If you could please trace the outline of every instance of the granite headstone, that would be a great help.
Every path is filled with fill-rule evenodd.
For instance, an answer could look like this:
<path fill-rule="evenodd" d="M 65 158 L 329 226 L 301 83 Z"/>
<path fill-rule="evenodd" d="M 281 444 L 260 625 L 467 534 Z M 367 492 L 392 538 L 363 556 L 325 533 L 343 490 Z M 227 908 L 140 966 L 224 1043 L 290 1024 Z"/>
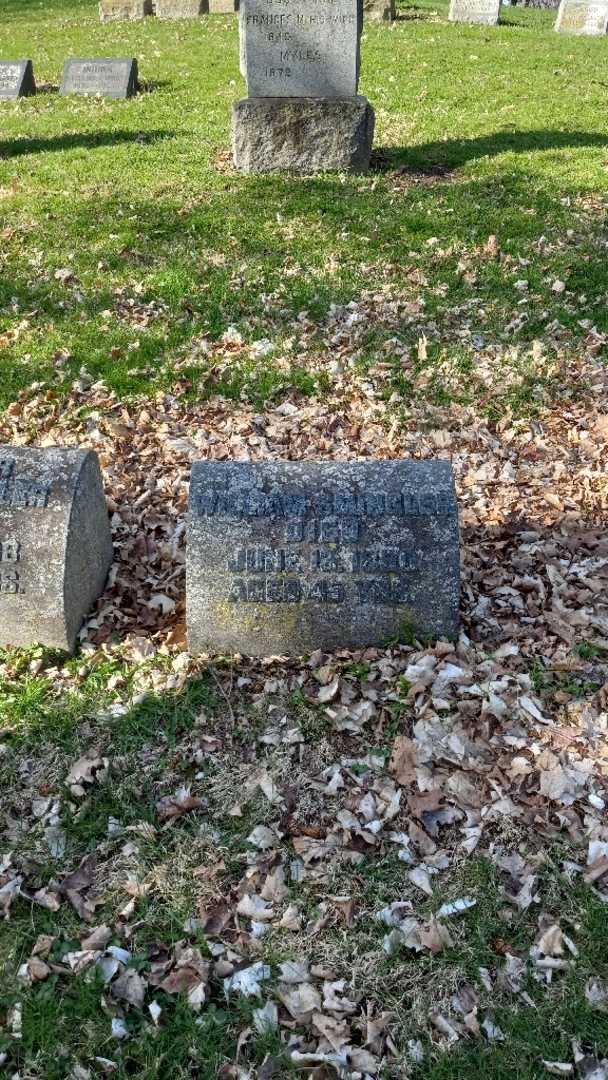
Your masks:
<path fill-rule="evenodd" d="M 208 8 L 209 14 L 233 14 L 239 11 L 239 0 L 208 0 Z"/>
<path fill-rule="evenodd" d="M 68 449 L 36 449 L 2 446 L 0 450 L 0 645 L 26 646 L 38 643 L 72 652 L 84 618 L 103 589 L 113 556 L 110 526 L 97 455 L 91 451 Z"/>
<path fill-rule="evenodd" d="M 340 463 L 223 463 L 198 461 L 192 468 L 187 550 L 187 615 L 190 652 L 220 652 L 256 655 L 299 654 L 317 649 L 356 648 L 381 644 L 407 630 L 431 635 L 455 635 L 458 628 L 459 592 L 459 548 L 458 513 L 451 466 L 448 462 L 387 461 Z"/>
<path fill-rule="evenodd" d="M 156 0 L 156 14 L 159 19 L 167 19 L 196 18 L 208 12 L 208 7 L 207 0 Z"/>
<path fill-rule="evenodd" d="M 450 0 L 449 17 L 450 21 L 487 25 L 493 26 L 498 24 L 500 11 L 500 0 Z"/>
<path fill-rule="evenodd" d="M 608 24 L 608 0 L 561 0 L 555 27 L 558 32 L 592 36 L 601 36 L 607 34 Z"/>
<path fill-rule="evenodd" d="M 241 21 L 243 72 L 246 78 L 250 97 L 295 97 L 348 98 L 357 95 L 359 70 L 360 26 L 357 0 L 243 0 L 240 15 Z"/>
<path fill-rule="evenodd" d="M 146 16 L 152 14 L 152 0 L 100 0 L 99 5 L 99 13 L 101 22 L 116 21 L 133 21 L 142 19 Z"/>
<path fill-rule="evenodd" d="M 36 93 L 36 89 L 32 61 L 28 60 L 7 61 L 0 61 L 0 99 L 10 99 L 32 95 Z"/>
<path fill-rule="evenodd" d="M 128 98 L 136 94 L 138 85 L 138 67 L 136 58 L 92 58 L 88 59 L 72 58 L 65 62 L 60 92 L 63 95 L 73 94 L 99 96 L 114 98 Z"/>

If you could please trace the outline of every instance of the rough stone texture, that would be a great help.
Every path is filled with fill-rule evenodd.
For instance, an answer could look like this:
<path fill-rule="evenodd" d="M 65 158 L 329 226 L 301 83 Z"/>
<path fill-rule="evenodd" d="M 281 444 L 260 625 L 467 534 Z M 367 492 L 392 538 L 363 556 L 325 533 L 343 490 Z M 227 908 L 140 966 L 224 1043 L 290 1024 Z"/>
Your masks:
<path fill-rule="evenodd" d="M 363 9 L 364 7 L 364 19 L 369 21 L 386 22 L 394 21 L 396 18 L 396 9 L 395 0 L 364 0 Z"/>
<path fill-rule="evenodd" d="M 138 20 L 152 14 L 152 0 L 100 0 L 99 5 L 99 13 L 101 22 L 116 21 L 129 21 Z"/>
<path fill-rule="evenodd" d="M 358 97 L 347 100 L 335 100 L 268 98 L 242 99 L 233 107 L 233 147 L 235 167 L 244 173 L 286 172 L 305 174 L 323 171 L 346 171 L 362 173 L 368 171 L 373 140 L 375 118 L 373 109 L 365 97 Z"/>
<path fill-rule="evenodd" d="M 457 633 L 459 600 L 459 543 L 457 506 L 451 466 L 448 462 L 378 461 L 345 463 L 238 463 L 196 462 L 192 469 L 187 557 L 187 614 L 190 651 L 268 655 L 305 653 L 316 649 L 357 648 L 381 643 L 408 630 L 437 635 L 453 635 Z"/>
<path fill-rule="evenodd" d="M 138 67 L 136 59 L 124 58 L 93 58 L 87 59 L 73 58 L 65 62 L 60 94 L 100 95 L 111 98 L 127 98 L 136 94 L 138 85 Z"/>
<path fill-rule="evenodd" d="M 495 25 L 499 22 L 500 0 L 451 0 L 449 12 L 449 19 L 455 22 L 476 23 L 486 25 Z"/>
<path fill-rule="evenodd" d="M 241 0 L 240 13 L 241 53 L 241 70 L 247 81 L 249 97 L 293 97 L 348 98 L 357 95 L 359 71 L 361 20 L 361 0 Z"/>
<path fill-rule="evenodd" d="M 208 0 L 208 8 L 209 14 L 232 14 L 239 11 L 239 0 Z"/>
<path fill-rule="evenodd" d="M 33 95 L 36 91 L 32 60 L 17 60 L 15 61 L 0 61 L 0 99 L 9 99 Z"/>
<path fill-rule="evenodd" d="M 84 617 L 103 589 L 113 557 L 110 527 L 97 455 L 91 451 L 68 449 L 38 449 L 4 446 L 0 448 L 0 645 L 26 646 L 36 643 L 72 651 Z"/>
<path fill-rule="evenodd" d="M 592 36 L 600 36 L 606 34 L 608 27 L 608 0 L 561 0 L 555 27 L 558 32 Z"/>
<path fill-rule="evenodd" d="M 196 18 L 208 12 L 208 7 L 207 0 L 156 0 L 156 14 L 158 18 L 163 19 Z"/>

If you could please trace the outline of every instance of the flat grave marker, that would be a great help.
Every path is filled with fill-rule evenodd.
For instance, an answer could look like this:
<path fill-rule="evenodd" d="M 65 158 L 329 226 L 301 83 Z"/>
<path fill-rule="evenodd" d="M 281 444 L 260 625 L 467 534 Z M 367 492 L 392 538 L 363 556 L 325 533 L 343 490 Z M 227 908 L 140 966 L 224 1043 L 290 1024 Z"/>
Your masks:
<path fill-rule="evenodd" d="M 70 449 L 36 449 L 2 446 L 0 450 L 0 645 L 5 646 L 27 646 L 38 643 L 72 652 L 83 620 L 103 589 L 113 556 L 110 526 L 97 455 L 91 451 Z"/>
<path fill-rule="evenodd" d="M 459 548 L 458 515 L 452 472 L 449 462 L 386 461 L 337 463 L 223 463 L 198 461 L 192 468 L 187 554 L 187 619 L 190 651 L 257 655 L 300 654 L 318 649 L 353 648 L 382 644 L 408 630 L 424 634 L 453 636 L 457 633 L 459 601 Z"/>
<path fill-rule="evenodd" d="M 64 95 L 73 94 L 94 96 L 98 95 L 115 99 L 128 98 L 136 94 L 138 86 L 138 69 L 137 60 L 133 58 L 72 58 L 65 61 L 60 93 Z"/>
<path fill-rule="evenodd" d="M 32 95 L 36 93 L 36 89 L 32 60 L 1 60 L 0 65 L 0 99 L 13 99 Z"/>

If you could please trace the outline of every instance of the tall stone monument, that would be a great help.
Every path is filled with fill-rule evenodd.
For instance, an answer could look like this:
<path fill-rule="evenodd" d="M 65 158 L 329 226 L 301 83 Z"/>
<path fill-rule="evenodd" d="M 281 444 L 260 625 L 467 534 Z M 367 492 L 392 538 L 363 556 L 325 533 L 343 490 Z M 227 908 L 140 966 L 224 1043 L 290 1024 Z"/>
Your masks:
<path fill-rule="evenodd" d="M 608 0 L 561 0 L 555 27 L 558 32 L 592 36 L 599 36 L 606 35 L 608 28 Z"/>
<path fill-rule="evenodd" d="M 380 644 L 404 634 L 456 635 L 458 627 L 459 597 L 459 548 L 458 513 L 451 466 L 448 462 L 390 461 L 340 463 L 223 463 L 198 461 L 192 468 L 187 550 L 187 620 L 190 651 L 263 655 L 300 654 L 318 649 L 355 648 Z"/>
<path fill-rule="evenodd" d="M 362 0 L 240 0 L 241 66 L 248 88 L 248 97 L 236 103 L 233 114 L 233 145 L 236 168 L 248 173 L 284 171 L 303 174 L 329 170 L 364 172 L 368 169 L 373 138 L 374 112 L 367 99 L 358 95 L 361 32 L 363 15 Z"/>
<path fill-rule="evenodd" d="M 110 526 L 97 456 L 94 452 L 71 449 L 36 449 L 2 446 L 0 450 L 0 645 L 24 646 L 38 643 L 72 652 L 82 621 L 103 589 L 113 556 Z"/>
<path fill-rule="evenodd" d="M 450 0 L 449 17 L 450 21 L 478 24 L 493 26 L 498 24 L 500 11 L 500 0 Z"/>

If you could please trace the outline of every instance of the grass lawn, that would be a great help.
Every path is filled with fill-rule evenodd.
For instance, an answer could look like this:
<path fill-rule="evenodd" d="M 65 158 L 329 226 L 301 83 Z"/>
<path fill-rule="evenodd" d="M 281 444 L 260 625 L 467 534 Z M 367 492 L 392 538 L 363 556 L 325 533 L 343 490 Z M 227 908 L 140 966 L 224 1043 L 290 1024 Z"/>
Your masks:
<path fill-rule="evenodd" d="M 607 42 L 553 34 L 553 14 L 505 7 L 498 29 L 449 25 L 444 4 L 401 4 L 395 25 L 365 28 L 361 87 L 378 114 L 373 168 L 367 177 L 241 177 L 230 168 L 230 105 L 242 94 L 235 18 L 101 25 L 91 0 L 2 0 L 0 58 L 32 58 L 40 93 L 0 107 L 0 443 L 90 445 L 100 453 L 117 556 L 112 578 L 71 660 L 39 648 L 0 651 L 0 995 L 0 1072 L 25 1080 L 162 1079 L 372 1078 L 530 1080 L 551 1075 L 608 1078 L 608 614 L 607 473 L 608 467 Z M 183 638 L 184 516 L 191 459 L 439 456 L 453 459 L 462 513 L 463 633 L 459 643 L 405 641 L 390 648 L 291 661 L 188 657 Z M 136 55 L 144 88 L 132 102 L 63 98 L 56 93 L 66 56 Z"/>

